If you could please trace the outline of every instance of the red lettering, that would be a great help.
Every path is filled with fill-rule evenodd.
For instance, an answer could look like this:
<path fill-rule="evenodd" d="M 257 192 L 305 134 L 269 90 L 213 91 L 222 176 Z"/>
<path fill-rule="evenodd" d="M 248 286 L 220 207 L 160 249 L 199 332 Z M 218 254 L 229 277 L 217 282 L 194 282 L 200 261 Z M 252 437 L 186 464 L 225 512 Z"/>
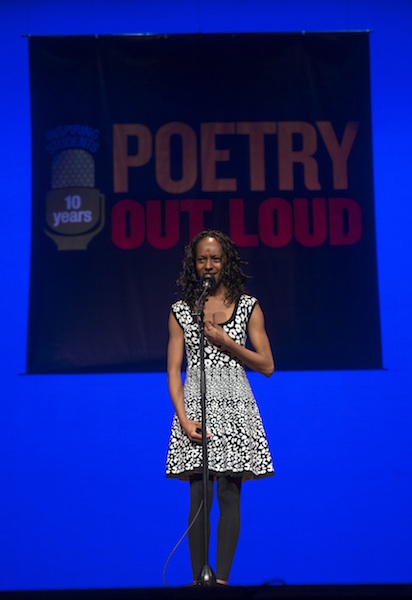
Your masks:
<path fill-rule="evenodd" d="M 261 241 L 266 245 L 273 248 L 287 245 L 293 239 L 293 221 L 292 206 L 285 200 L 281 198 L 269 198 L 260 204 L 259 209 L 259 232 Z"/>
<path fill-rule="evenodd" d="M 114 245 L 124 250 L 128 250 L 137 248 L 145 241 L 145 214 L 143 206 L 134 200 L 125 199 L 115 204 L 112 210 L 112 240 Z"/>
<path fill-rule="evenodd" d="M 329 214 L 329 241 L 332 246 L 352 245 L 358 242 L 362 236 L 362 215 L 360 205 L 354 200 L 350 198 L 329 198 L 328 204 Z"/>
<path fill-rule="evenodd" d="M 243 200 L 232 199 L 230 202 L 230 236 L 234 243 L 240 247 L 258 246 L 259 242 L 259 238 L 257 234 L 249 234 L 245 233 L 245 225 L 244 202 Z"/>
<path fill-rule="evenodd" d="M 179 201 L 175 200 L 170 200 L 165 202 L 164 211 L 164 220 L 162 217 L 162 207 L 160 201 L 147 201 L 146 205 L 147 219 L 147 240 L 149 244 L 155 248 L 165 250 L 173 247 L 179 242 L 180 234 Z"/>
<path fill-rule="evenodd" d="M 326 241 L 328 233 L 326 202 L 326 198 L 315 198 L 310 202 L 305 198 L 296 198 L 293 202 L 294 228 L 294 233 L 296 241 L 302 245 L 308 247 L 314 247 L 319 246 Z"/>
<path fill-rule="evenodd" d="M 194 236 L 205 228 L 204 219 L 204 213 L 212 211 L 213 206 L 211 200 L 182 200 L 180 203 L 180 210 L 188 213 L 189 217 L 189 239 L 193 239 Z"/>
<path fill-rule="evenodd" d="M 362 238 L 362 214 L 360 205 L 352 198 L 296 198 L 291 202 L 283 198 L 273 197 L 260 202 L 253 203 L 248 207 L 249 211 L 255 211 L 253 220 L 247 219 L 244 199 L 230 199 L 229 204 L 229 230 L 231 238 L 240 247 L 257 247 L 260 243 L 270 248 L 282 248 L 294 240 L 299 244 L 306 247 L 315 247 L 323 244 L 329 239 L 330 246 L 344 246 L 356 244 Z M 205 227 L 205 214 L 213 210 L 212 200 L 148 200 L 145 205 L 127 198 L 116 203 L 112 210 L 112 239 L 115 246 L 124 250 L 138 249 L 145 241 L 154 248 L 165 251 L 181 243 L 181 231 L 184 231 L 185 241 L 190 240 Z M 183 212 L 189 219 L 181 221 Z M 257 221 L 257 231 L 253 231 L 253 224 Z"/>

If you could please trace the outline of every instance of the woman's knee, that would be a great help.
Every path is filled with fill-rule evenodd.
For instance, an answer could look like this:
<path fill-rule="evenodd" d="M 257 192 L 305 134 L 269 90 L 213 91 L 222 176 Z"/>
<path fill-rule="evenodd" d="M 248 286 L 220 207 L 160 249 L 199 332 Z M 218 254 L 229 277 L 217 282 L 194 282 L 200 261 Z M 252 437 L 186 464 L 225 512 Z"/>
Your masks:
<path fill-rule="evenodd" d="M 220 507 L 224 509 L 225 508 L 235 509 L 240 506 L 240 501 L 241 479 L 233 477 L 220 477 L 218 480 L 217 494 Z"/>

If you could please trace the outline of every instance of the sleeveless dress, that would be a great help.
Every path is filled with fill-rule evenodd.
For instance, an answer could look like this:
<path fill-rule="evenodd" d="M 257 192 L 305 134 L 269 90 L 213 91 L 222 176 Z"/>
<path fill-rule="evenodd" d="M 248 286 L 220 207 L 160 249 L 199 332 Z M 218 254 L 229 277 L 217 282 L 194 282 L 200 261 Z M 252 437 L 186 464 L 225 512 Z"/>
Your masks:
<path fill-rule="evenodd" d="M 210 474 L 216 478 L 223 475 L 239 477 L 243 479 L 255 479 L 273 475 L 274 469 L 261 417 L 243 365 L 239 360 L 210 343 L 205 336 L 206 425 L 207 429 L 212 435 L 208 440 L 208 465 Z M 184 386 L 184 402 L 188 419 L 201 421 L 200 382 L 200 337 L 197 319 L 186 302 L 181 300 L 172 305 L 171 310 L 184 332 L 187 365 Z M 202 472 L 202 445 L 189 441 L 175 413 L 173 420 L 166 463 L 166 476 L 172 478 L 188 479 L 190 475 Z M 248 322 L 258 299 L 245 294 L 240 297 L 229 320 L 221 325 L 231 338 L 244 347 L 246 343 Z"/>

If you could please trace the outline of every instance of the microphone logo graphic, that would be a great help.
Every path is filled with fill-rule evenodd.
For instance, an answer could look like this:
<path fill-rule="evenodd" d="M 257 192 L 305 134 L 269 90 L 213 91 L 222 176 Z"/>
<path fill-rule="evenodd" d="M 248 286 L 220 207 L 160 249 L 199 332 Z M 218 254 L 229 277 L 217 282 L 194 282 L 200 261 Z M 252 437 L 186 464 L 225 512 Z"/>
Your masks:
<path fill-rule="evenodd" d="M 52 175 L 51 190 L 47 193 L 46 202 L 46 218 L 47 228 L 43 231 L 56 243 L 58 250 L 86 250 L 90 241 L 103 229 L 105 220 L 105 197 L 95 186 L 95 165 L 93 156 L 88 152 L 82 149 L 67 149 L 57 153 L 52 162 Z"/>

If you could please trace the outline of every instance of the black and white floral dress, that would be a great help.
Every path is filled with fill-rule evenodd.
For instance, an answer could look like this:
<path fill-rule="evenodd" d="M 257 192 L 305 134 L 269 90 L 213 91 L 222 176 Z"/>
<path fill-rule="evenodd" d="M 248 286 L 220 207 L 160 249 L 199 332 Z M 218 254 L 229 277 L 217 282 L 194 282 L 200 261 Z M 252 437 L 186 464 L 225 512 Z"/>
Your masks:
<path fill-rule="evenodd" d="M 205 338 L 206 422 L 207 430 L 213 435 L 208 441 L 208 453 L 209 473 L 214 476 L 236 476 L 245 479 L 254 479 L 274 475 L 274 470 L 266 437 L 258 407 L 245 372 L 243 364 L 236 358 L 214 346 Z M 200 343 L 199 326 L 187 303 L 181 300 L 172 305 L 172 312 L 184 332 L 187 366 L 184 387 L 184 402 L 188 419 L 201 421 L 200 386 Z M 202 472 L 202 445 L 191 442 L 180 425 L 176 413 L 173 420 L 166 465 L 166 476 L 185 479 L 191 475 Z M 237 303 L 229 320 L 221 325 L 231 338 L 245 347 L 249 320 L 258 299 L 248 295 L 242 295 Z"/>

